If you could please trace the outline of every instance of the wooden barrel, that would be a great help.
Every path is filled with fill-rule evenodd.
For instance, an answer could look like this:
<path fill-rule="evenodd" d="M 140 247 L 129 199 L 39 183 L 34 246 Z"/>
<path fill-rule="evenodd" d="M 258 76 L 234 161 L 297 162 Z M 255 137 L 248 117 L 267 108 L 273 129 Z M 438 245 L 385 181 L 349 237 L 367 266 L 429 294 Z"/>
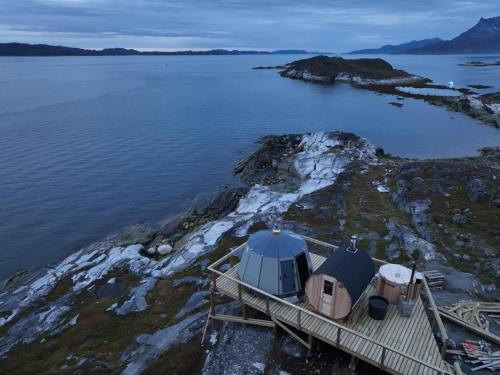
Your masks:
<path fill-rule="evenodd" d="M 377 280 L 377 291 L 379 295 L 384 297 L 392 304 L 398 305 L 399 301 L 399 297 L 406 294 L 408 283 L 410 282 L 411 270 L 401 265 L 395 264 L 386 264 L 380 267 Z M 413 282 L 414 282 L 410 295 L 410 299 L 416 299 L 419 294 L 420 283 L 416 282 L 417 280 L 421 280 L 421 273 L 416 272 Z"/>

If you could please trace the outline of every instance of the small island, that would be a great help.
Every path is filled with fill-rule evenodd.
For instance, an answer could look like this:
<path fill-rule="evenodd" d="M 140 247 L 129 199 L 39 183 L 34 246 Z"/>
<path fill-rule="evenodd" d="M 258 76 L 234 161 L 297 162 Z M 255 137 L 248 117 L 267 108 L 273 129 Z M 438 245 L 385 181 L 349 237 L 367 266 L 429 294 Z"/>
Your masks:
<path fill-rule="evenodd" d="M 471 61 L 463 63 L 457 64 L 460 66 L 479 67 L 496 66 L 500 66 L 500 60 L 495 61 L 497 62 L 489 62 L 475 61 Z"/>
<path fill-rule="evenodd" d="M 416 75 L 412 75 L 402 70 L 394 69 L 391 64 L 380 58 L 346 59 L 339 57 L 330 57 L 321 55 L 306 59 L 298 60 L 286 65 L 286 68 L 280 72 L 280 76 L 296 79 L 321 83 L 331 84 L 337 82 L 345 82 L 360 85 L 387 84 L 398 84 L 420 82 L 425 82 L 429 80 Z"/>

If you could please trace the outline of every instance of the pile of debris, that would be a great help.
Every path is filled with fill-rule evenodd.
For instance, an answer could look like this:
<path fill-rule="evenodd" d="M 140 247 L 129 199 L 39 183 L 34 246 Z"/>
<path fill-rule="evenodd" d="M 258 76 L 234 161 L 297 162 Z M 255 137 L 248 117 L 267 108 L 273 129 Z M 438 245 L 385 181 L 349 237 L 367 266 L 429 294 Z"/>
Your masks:
<path fill-rule="evenodd" d="M 461 301 L 445 308 L 447 313 L 453 314 L 464 321 L 477 326 L 482 329 L 489 331 L 489 321 L 486 317 L 490 317 L 496 321 L 500 316 L 500 303 L 486 302 L 481 302 Z"/>
<path fill-rule="evenodd" d="M 484 369 L 488 369 L 495 372 L 495 371 L 500 370 L 500 351 L 492 352 L 489 344 L 483 340 L 475 341 L 467 340 L 461 344 L 462 350 L 447 350 L 448 353 L 457 355 L 462 357 L 466 363 L 477 365 L 469 370 L 473 372 Z"/>
<path fill-rule="evenodd" d="M 489 330 L 490 320 L 498 323 L 498 319 L 500 316 L 500 303 L 494 302 L 485 302 L 459 301 L 458 303 L 445 307 L 438 307 L 438 311 L 442 317 L 455 323 L 470 331 L 475 333 L 497 344 L 500 344 L 500 338 Z"/>
<path fill-rule="evenodd" d="M 433 270 L 429 271 L 425 271 L 424 274 L 425 277 L 430 290 L 442 290 L 444 286 L 445 282 L 445 275 L 440 272 L 436 270 Z"/>

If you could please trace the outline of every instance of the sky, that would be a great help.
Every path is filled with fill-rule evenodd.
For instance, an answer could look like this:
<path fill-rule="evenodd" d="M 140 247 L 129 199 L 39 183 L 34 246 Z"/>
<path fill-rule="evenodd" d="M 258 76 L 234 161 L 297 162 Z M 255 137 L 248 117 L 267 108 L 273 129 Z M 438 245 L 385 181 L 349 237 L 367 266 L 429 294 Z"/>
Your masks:
<path fill-rule="evenodd" d="M 143 50 L 172 50 L 191 49 L 196 50 L 218 48 L 251 50 L 306 49 L 311 51 L 346 52 L 354 49 L 378 47 L 384 44 L 396 44 L 412 40 L 436 37 L 450 39 L 472 26 L 482 17 L 500 16 L 500 0 L 267 0 L 0 0 L 0 42 L 44 43 L 96 49 L 111 47 L 122 47 Z"/>

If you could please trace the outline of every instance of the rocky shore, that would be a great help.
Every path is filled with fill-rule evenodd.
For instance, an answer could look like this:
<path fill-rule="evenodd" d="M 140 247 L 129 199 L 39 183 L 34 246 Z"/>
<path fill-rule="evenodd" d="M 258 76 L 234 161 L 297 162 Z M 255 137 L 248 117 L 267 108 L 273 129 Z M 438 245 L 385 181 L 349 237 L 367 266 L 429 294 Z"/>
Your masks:
<path fill-rule="evenodd" d="M 299 346 L 280 333 L 226 323 L 210 331 L 207 347 L 200 347 L 200 336 L 206 314 L 208 283 L 207 265 L 247 239 L 248 234 L 277 222 L 295 231 L 337 244 L 356 234 L 360 237 L 359 246 L 374 256 L 400 263 L 418 262 L 420 269 L 442 269 L 448 276 L 447 288 L 435 295 L 438 303 L 448 304 L 459 299 L 498 299 L 500 273 L 498 240 L 500 233 L 494 223 L 500 221 L 499 148 L 484 149 L 477 158 L 414 161 L 389 156 L 369 141 L 350 133 L 332 132 L 264 137 L 257 152 L 237 164 L 235 170 L 245 187 L 223 189 L 205 209 L 192 211 L 166 226 L 157 228 L 133 227 L 112 238 L 78 251 L 46 271 L 11 278 L 0 288 L 0 373 L 122 373 L 217 374 L 221 368 L 235 374 L 345 373 L 348 363 L 344 355 L 326 346 L 318 345 L 310 359 Z M 234 355 L 235 361 L 225 362 L 228 352 L 236 349 L 248 347 L 252 356 Z M 219 310 L 233 311 L 239 307 L 218 295 Z M 366 364 L 359 371 L 377 372 Z"/>
<path fill-rule="evenodd" d="M 433 84 L 430 79 L 396 69 L 383 59 L 344 59 L 340 57 L 316 56 L 311 58 L 294 61 L 283 66 L 269 67 L 258 67 L 258 69 L 279 69 L 282 77 L 323 84 L 347 83 L 359 88 L 371 90 L 379 93 L 423 100 L 431 104 L 445 107 L 451 111 L 463 113 L 496 128 L 500 128 L 500 93 L 482 95 L 470 90 L 475 86 L 478 90 L 488 86 L 476 85 L 463 88 L 457 88 Z M 390 103 L 399 107 L 400 103 Z"/>

